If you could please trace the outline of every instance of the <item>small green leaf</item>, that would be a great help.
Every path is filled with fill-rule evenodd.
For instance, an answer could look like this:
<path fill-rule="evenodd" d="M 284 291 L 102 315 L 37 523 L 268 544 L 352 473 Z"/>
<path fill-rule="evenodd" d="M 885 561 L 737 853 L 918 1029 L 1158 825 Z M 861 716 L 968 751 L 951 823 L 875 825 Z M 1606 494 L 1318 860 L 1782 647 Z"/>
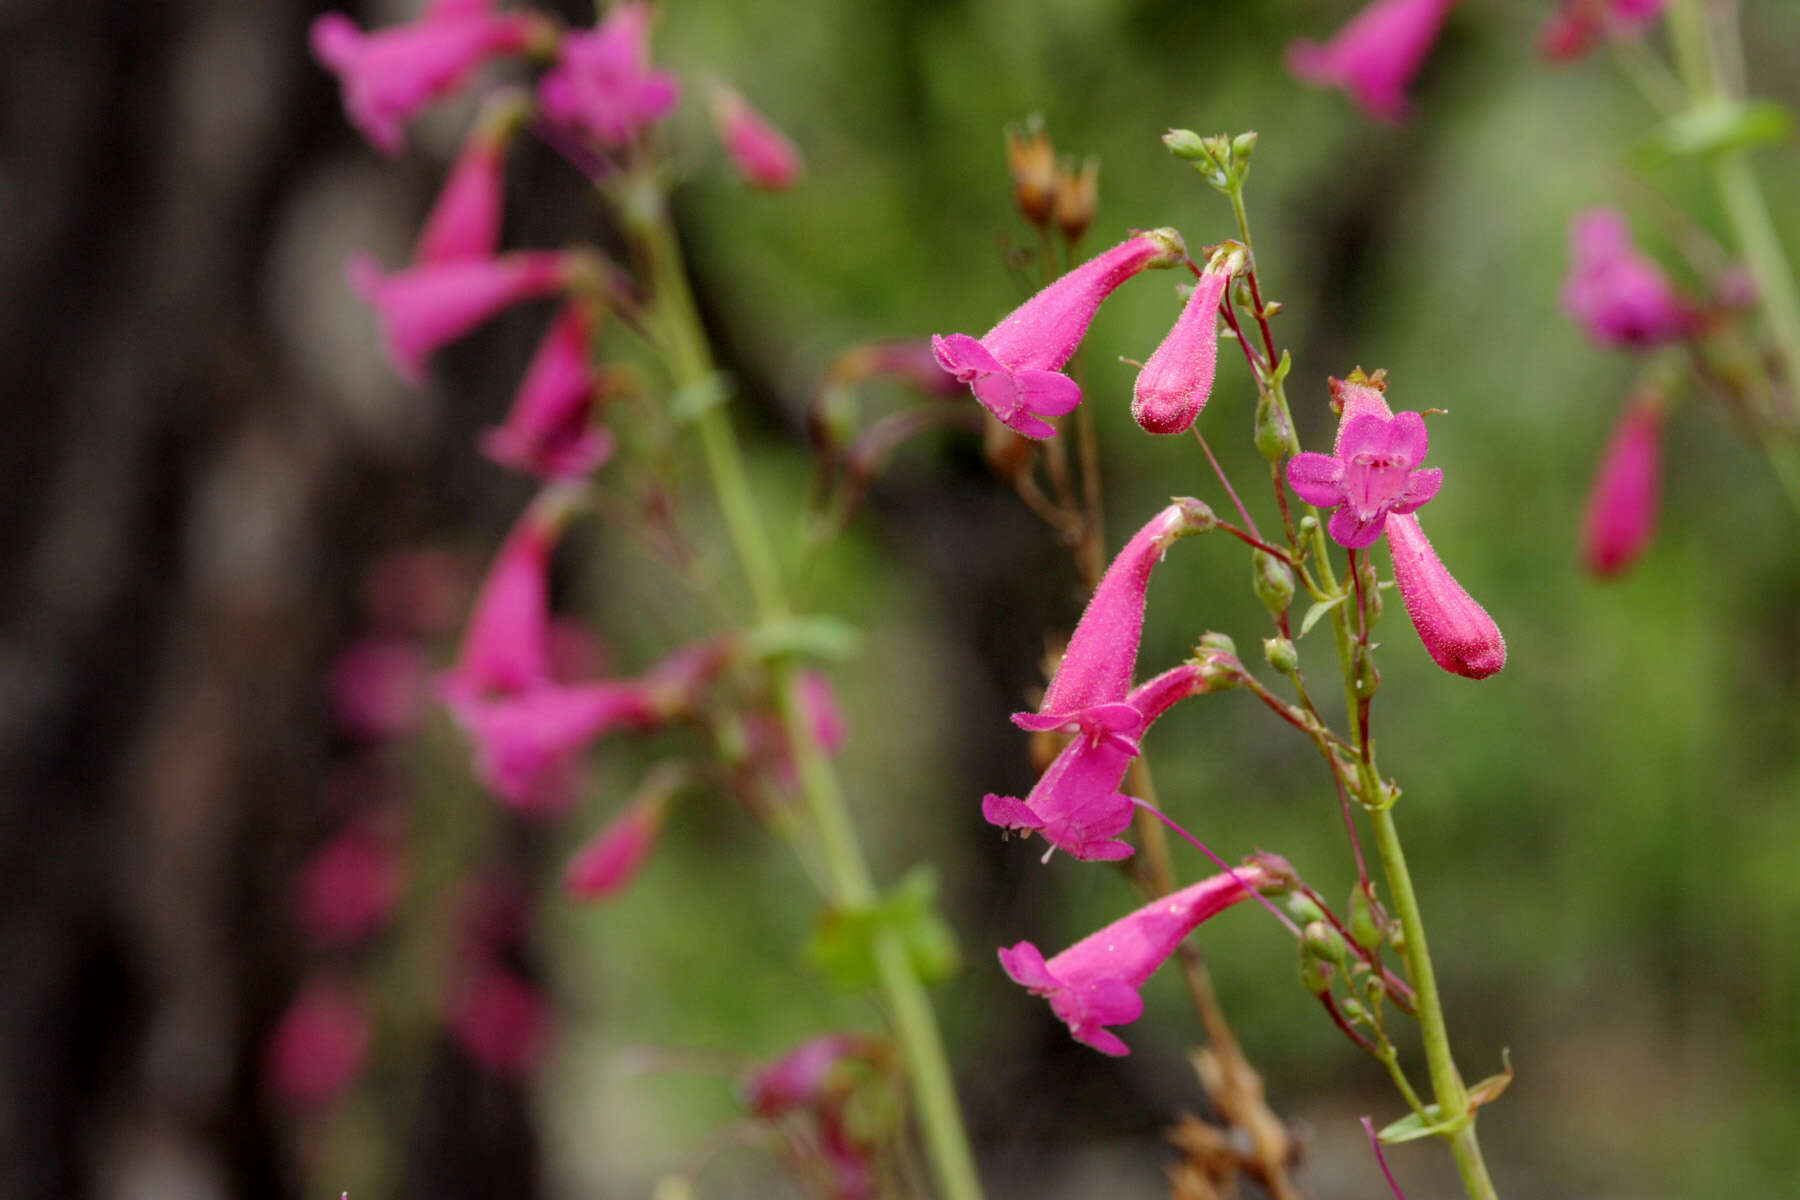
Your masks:
<path fill-rule="evenodd" d="M 1793 116 L 1783 105 L 1767 100 L 1743 102 L 1721 100 L 1669 117 L 1632 151 L 1642 165 L 1653 166 L 1681 158 L 1780 142 L 1789 138 L 1793 127 Z"/>
<path fill-rule="evenodd" d="M 862 637 L 855 627 L 840 618 L 821 614 L 804 616 L 784 618 L 767 623 L 751 631 L 746 638 L 747 651 L 754 657 L 769 658 L 791 655 L 830 660 L 843 660 L 854 656 Z"/>
<path fill-rule="evenodd" d="M 849 990 L 868 990 L 879 982 L 876 946 L 881 937 L 897 937 L 922 980 L 930 984 L 951 976 L 960 964 L 960 955 L 950 928 L 936 910 L 937 877 L 928 867 L 919 867 L 908 873 L 888 895 L 869 907 L 859 909 L 827 908 L 804 951 L 805 960 L 839 986 Z"/>
<path fill-rule="evenodd" d="M 1425 1105 L 1423 1117 L 1420 1113 L 1412 1113 L 1384 1127 L 1377 1135 L 1380 1141 L 1389 1144 L 1398 1144 L 1431 1136 L 1447 1134 L 1453 1131 L 1453 1123 L 1444 1121 L 1439 1117 L 1440 1110 L 1438 1104 Z"/>
<path fill-rule="evenodd" d="M 1327 612 L 1345 602 L 1348 597 L 1348 592 L 1328 601 L 1319 601 L 1311 605 L 1303 617 L 1298 636 L 1304 637 Z"/>

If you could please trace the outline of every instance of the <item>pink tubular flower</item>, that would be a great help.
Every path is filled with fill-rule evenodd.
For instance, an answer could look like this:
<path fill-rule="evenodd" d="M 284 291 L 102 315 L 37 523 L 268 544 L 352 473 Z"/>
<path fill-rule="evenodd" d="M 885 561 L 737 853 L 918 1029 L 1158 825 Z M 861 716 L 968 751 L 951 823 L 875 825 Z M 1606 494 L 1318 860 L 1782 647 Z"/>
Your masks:
<path fill-rule="evenodd" d="M 1506 660 L 1506 643 L 1494 620 L 1447 571 L 1424 534 L 1416 516 L 1394 512 L 1384 524 L 1392 557 L 1396 583 L 1411 621 L 1434 662 L 1446 671 L 1472 679 L 1484 678 L 1501 670 Z M 1352 377 L 1350 381 L 1332 379 L 1331 389 L 1341 408 L 1337 453 L 1341 457 L 1349 427 L 1365 415 L 1394 419 L 1381 390 Z"/>
<path fill-rule="evenodd" d="M 1663 410 L 1660 398 L 1652 395 L 1628 405 L 1604 454 L 1589 497 L 1584 525 L 1583 558 L 1590 572 L 1603 577 L 1621 574 L 1639 559 L 1654 533 L 1660 487 Z"/>
<path fill-rule="evenodd" d="M 482 434 L 482 451 L 497 463 L 547 479 L 570 478 L 587 474 L 611 458 L 615 444 L 610 432 L 589 422 L 598 389 L 598 378 L 589 354 L 593 323 L 588 307 L 572 301 L 563 310 L 544 337 L 521 384 L 505 423 Z"/>
<path fill-rule="evenodd" d="M 564 488 L 547 488 L 521 517 L 498 553 L 476 598 L 456 666 L 439 679 L 439 692 L 449 704 L 472 701 L 494 693 L 514 694 L 546 683 L 551 677 L 548 656 L 548 568 L 552 552 L 571 511 L 572 494 Z"/>
<path fill-rule="evenodd" d="M 772 125 L 735 90 L 718 85 L 713 90 L 711 101 L 712 118 L 719 137 L 736 169 L 754 186 L 773 191 L 787 190 L 798 182 L 804 170 L 801 154 L 793 142 Z"/>
<path fill-rule="evenodd" d="M 979 340 L 963 334 L 933 336 L 932 343 L 939 365 L 962 382 L 970 384 L 977 399 L 1005 425 L 1028 437 L 1047 438 L 1056 430 L 1040 417 L 1065 415 L 1082 400 L 1077 384 L 1059 371 L 1077 349 L 1101 303 L 1123 282 L 1145 269 L 1173 266 L 1185 260 L 1185 246 L 1176 230 L 1160 229 L 1138 234 L 1074 269 L 1023 303 Z"/>
<path fill-rule="evenodd" d="M 1138 990 L 1198 925 L 1251 895 L 1249 890 L 1274 882 L 1273 874 L 1262 864 L 1251 864 L 1211 877 L 1170 894 L 1105 927 L 1046 961 L 1035 945 L 1026 941 L 998 952 L 1002 967 L 1015 982 L 1050 1000 L 1054 1014 L 1066 1023 L 1076 1040 L 1112 1056 L 1129 1054 L 1127 1044 L 1104 1027 L 1132 1023 L 1142 1015 L 1143 1003 Z"/>
<path fill-rule="evenodd" d="M 662 764 L 650 771 L 627 807 L 576 852 L 562 877 L 566 893 L 579 900 L 595 902 L 610 898 L 630 885 L 653 849 L 671 800 L 687 776 L 677 764 Z"/>
<path fill-rule="evenodd" d="M 498 250 L 501 230 L 504 183 L 504 159 L 511 139 L 512 123 L 508 122 L 499 129 L 479 128 L 468 139 L 436 201 L 419 239 L 412 262 L 419 267 L 493 258 Z"/>
<path fill-rule="evenodd" d="M 1190 429 L 1209 397 L 1216 369 L 1218 308 L 1231 274 L 1208 270 L 1202 274 L 1175 325 L 1142 368 L 1133 387 L 1132 416 L 1143 429 L 1153 434 L 1180 434 Z"/>
<path fill-rule="evenodd" d="M 331 1103 L 352 1083 L 363 1067 L 373 1023 L 361 999 L 344 984 L 318 979 L 304 988 L 275 1028 L 267 1045 L 265 1065 L 269 1085 L 277 1098 L 295 1109 L 318 1109 Z"/>
<path fill-rule="evenodd" d="M 809 1039 L 781 1057 L 762 1066 L 751 1075 L 745 1086 L 747 1106 L 759 1117 L 780 1117 L 795 1111 L 816 1107 L 830 1097 L 833 1074 L 845 1063 L 877 1057 L 885 1050 L 884 1044 L 872 1038 L 854 1034 L 832 1033 Z"/>
<path fill-rule="evenodd" d="M 1039 832 L 1049 844 L 1085 861 L 1113 861 L 1130 856 L 1134 848 L 1117 837 L 1131 822 L 1133 799 L 1118 791 L 1144 733 L 1173 703 L 1206 690 L 1199 665 L 1187 664 L 1162 673 L 1133 690 L 1125 701 L 1113 708 L 1130 716 L 1117 722 L 1118 727 L 1101 736 L 1078 735 L 1055 759 L 1025 799 L 989 794 L 983 798 L 982 813 L 990 824 L 1025 833 Z"/>
<path fill-rule="evenodd" d="M 350 735 L 371 740 L 393 739 L 415 729 L 424 711 L 427 698 L 428 669 L 424 648 L 415 641 L 383 638 L 365 638 L 342 650 L 332 662 L 328 678 L 333 714 L 339 727 Z"/>
<path fill-rule="evenodd" d="M 404 877 L 402 861 L 388 837 L 372 824 L 360 823 L 343 830 L 314 855 L 297 880 L 295 898 L 301 925 L 312 940 L 322 945 L 355 944 L 379 930 L 389 919 L 398 901 Z"/>
<path fill-rule="evenodd" d="M 490 13 L 486 4 L 440 4 L 415 23 L 365 34 L 344 13 L 326 13 L 315 20 L 309 33 L 315 58 L 340 77 L 348 119 L 379 149 L 392 155 L 402 150 L 405 123 L 423 108 L 452 92 L 474 71 L 493 57 L 521 52 L 531 40 L 537 21 L 527 15 Z"/>
<path fill-rule="evenodd" d="M 1547 58 L 1564 61 L 1579 58 L 1591 50 L 1603 34 L 1627 35 L 1639 32 L 1661 15 L 1668 0 L 1564 0 L 1562 7 L 1547 21 L 1540 36 L 1539 49 Z"/>
<path fill-rule="evenodd" d="M 509 1077 L 527 1076 L 540 1060 L 552 1033 L 551 1011 L 537 989 L 504 967 L 488 962 L 459 988 L 448 1013 L 450 1029 L 460 1045 L 477 1064 L 496 1074 Z"/>
<path fill-rule="evenodd" d="M 1337 543 L 1352 549 L 1366 548 L 1380 538 L 1389 514 L 1412 513 L 1435 496 L 1443 483 L 1441 469 L 1414 469 L 1429 451 L 1429 437 L 1423 417 L 1418 412 L 1403 412 L 1391 418 L 1365 413 L 1342 424 L 1336 454 L 1300 453 L 1289 460 L 1286 474 L 1291 487 L 1306 502 L 1322 508 L 1335 508 L 1327 529 Z"/>
<path fill-rule="evenodd" d="M 1390 122 L 1400 121 L 1409 109 L 1405 90 L 1428 54 L 1455 0 L 1374 0 L 1324 46 L 1301 40 L 1289 45 L 1286 56 L 1288 69 L 1306 84 L 1344 87 L 1373 117 Z"/>
<path fill-rule="evenodd" d="M 1174 540 L 1212 528 L 1217 522 L 1206 506 L 1190 498 L 1180 498 L 1157 514 L 1119 552 L 1094 592 L 1064 654 L 1037 713 L 1014 713 L 1013 723 L 1029 731 L 1046 731 L 1074 725 L 1089 733 L 1118 732 L 1135 724 L 1139 714 L 1125 702 L 1133 680 L 1151 572 Z"/>
<path fill-rule="evenodd" d="M 650 6 L 637 0 L 626 0 L 613 6 L 594 30 L 563 35 L 556 65 L 539 82 L 539 98 L 548 119 L 577 127 L 602 146 L 626 146 L 636 133 L 666 116 L 679 100 L 680 86 L 675 76 L 651 70 L 649 59 Z"/>
<path fill-rule="evenodd" d="M 355 255 L 347 266 L 353 289 L 378 311 L 391 363 L 405 381 L 416 386 L 424 382 L 425 360 L 443 346 L 462 337 L 507 307 L 564 288 L 570 271 L 567 256 L 552 252 L 525 252 L 491 259 L 461 260 L 412 268 L 384 276 L 377 262 L 368 255 Z"/>
<path fill-rule="evenodd" d="M 1675 289 L 1657 264 L 1634 249 L 1624 216 L 1612 209 L 1595 209 L 1579 215 L 1571 227 L 1572 264 L 1561 294 L 1564 307 L 1598 344 L 1642 349 L 1680 340 L 1697 331 L 1700 315 Z"/>

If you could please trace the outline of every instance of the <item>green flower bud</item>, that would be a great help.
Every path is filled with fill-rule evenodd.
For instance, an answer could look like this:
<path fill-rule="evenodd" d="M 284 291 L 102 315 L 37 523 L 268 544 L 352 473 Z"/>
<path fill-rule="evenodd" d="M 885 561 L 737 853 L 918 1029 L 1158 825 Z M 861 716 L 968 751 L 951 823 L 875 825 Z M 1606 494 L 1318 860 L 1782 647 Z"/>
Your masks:
<path fill-rule="evenodd" d="M 1348 970 L 1351 956 L 1347 945 L 1334 928 L 1323 920 L 1316 920 L 1307 924 L 1302 931 L 1303 941 L 1309 953 L 1321 959 L 1332 963 L 1342 969 Z"/>
<path fill-rule="evenodd" d="M 1293 435 L 1291 422 L 1284 408 L 1276 403 L 1271 395 L 1265 394 L 1259 397 L 1255 414 L 1254 441 L 1259 452 L 1271 463 L 1279 462 L 1289 451 Z"/>
<path fill-rule="evenodd" d="M 1298 664 L 1297 650 L 1291 640 L 1279 637 L 1271 637 L 1263 639 L 1263 644 L 1265 659 L 1271 668 L 1284 676 L 1291 677 L 1296 673 Z"/>
<path fill-rule="evenodd" d="M 1350 900 L 1348 928 L 1354 941 L 1365 950 L 1373 950 L 1381 944 L 1382 937 L 1380 928 L 1375 918 L 1372 904 L 1368 892 L 1362 885 L 1353 886 Z"/>
<path fill-rule="evenodd" d="M 1259 137 L 1257 131 L 1248 131 L 1239 135 L 1232 140 L 1231 147 L 1234 158 L 1240 161 L 1246 161 L 1250 159 L 1256 147 Z"/>
<path fill-rule="evenodd" d="M 1271 613 L 1278 616 L 1287 610 L 1294 596 L 1295 582 L 1292 570 L 1281 560 L 1265 551 L 1258 550 L 1254 553 L 1253 586 L 1258 598 Z"/>
<path fill-rule="evenodd" d="M 1295 891 L 1286 899 L 1285 906 L 1289 914 L 1295 921 L 1303 926 L 1324 920 L 1324 913 L 1311 898 L 1304 893 Z"/>
<path fill-rule="evenodd" d="M 1378 620 L 1382 610 L 1383 601 L 1379 584 L 1379 573 L 1371 555 L 1364 555 L 1359 563 L 1358 572 L 1361 585 L 1364 604 L 1371 624 Z"/>
<path fill-rule="evenodd" d="M 1170 129 L 1162 138 L 1163 143 L 1175 156 L 1189 162 L 1208 163 L 1212 161 L 1202 138 L 1191 130 L 1181 129 Z"/>
<path fill-rule="evenodd" d="M 1316 996 L 1323 996 L 1329 992 L 1333 967 L 1308 951 L 1306 944 L 1302 941 L 1301 946 L 1299 969 L 1300 980 L 1305 988 Z"/>

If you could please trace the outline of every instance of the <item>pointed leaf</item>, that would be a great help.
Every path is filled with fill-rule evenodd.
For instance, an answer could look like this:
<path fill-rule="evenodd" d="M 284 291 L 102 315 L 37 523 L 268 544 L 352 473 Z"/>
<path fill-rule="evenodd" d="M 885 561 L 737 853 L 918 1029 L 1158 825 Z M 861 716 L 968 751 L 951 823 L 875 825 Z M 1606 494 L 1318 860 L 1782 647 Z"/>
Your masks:
<path fill-rule="evenodd" d="M 1324 615 L 1337 606 L 1343 604 L 1348 597 L 1348 592 L 1330 600 L 1317 602 L 1310 606 L 1302 620 L 1298 636 L 1304 637 Z"/>

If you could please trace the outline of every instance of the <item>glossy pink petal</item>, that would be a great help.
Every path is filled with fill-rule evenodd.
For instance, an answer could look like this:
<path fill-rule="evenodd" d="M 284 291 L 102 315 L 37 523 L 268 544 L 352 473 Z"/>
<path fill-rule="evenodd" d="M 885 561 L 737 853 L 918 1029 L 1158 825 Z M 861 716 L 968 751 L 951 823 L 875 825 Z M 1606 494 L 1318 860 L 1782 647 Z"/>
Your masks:
<path fill-rule="evenodd" d="M 548 573 L 550 558 L 570 512 L 571 494 L 563 490 L 546 490 L 521 517 L 499 551 L 476 598 L 455 668 L 440 678 L 440 692 L 447 701 L 472 700 L 495 693 L 514 694 L 551 681 L 548 657 Z"/>
<path fill-rule="evenodd" d="M 771 124 L 734 89 L 722 86 L 714 88 L 711 106 L 714 125 L 732 163 L 748 182 L 757 187 L 774 191 L 787 190 L 798 182 L 804 170 L 801 154 L 793 142 Z"/>
<path fill-rule="evenodd" d="M 466 335 L 507 307 L 562 289 L 569 273 L 564 255 L 548 252 L 524 252 L 491 259 L 460 260 L 417 267 L 385 275 L 370 255 L 356 255 L 347 266 L 353 289 L 378 311 L 390 361 L 404 380 L 416 386 L 423 382 L 426 360 L 440 348 Z"/>
<path fill-rule="evenodd" d="M 650 5 L 634 0 L 614 4 L 593 31 L 565 33 L 560 42 L 557 64 L 539 81 L 539 98 L 547 118 L 575 127 L 603 147 L 623 147 L 637 134 L 670 113 L 679 99 L 680 87 L 674 76 L 652 70 L 649 57 L 649 34 L 653 16 Z"/>
<path fill-rule="evenodd" d="M 543 339 L 518 390 L 504 425 L 486 431 L 479 442 L 484 453 L 498 463 L 546 479 L 573 478 L 587 475 L 610 458 L 616 444 L 611 434 L 589 420 L 598 390 L 598 377 L 591 358 L 592 316 L 583 304 L 567 304 Z"/>
<path fill-rule="evenodd" d="M 413 258 L 414 266 L 428 266 L 454 262 L 492 259 L 498 251 L 503 214 L 504 162 L 510 137 L 479 129 L 468 140 L 449 174 L 421 233 Z"/>

